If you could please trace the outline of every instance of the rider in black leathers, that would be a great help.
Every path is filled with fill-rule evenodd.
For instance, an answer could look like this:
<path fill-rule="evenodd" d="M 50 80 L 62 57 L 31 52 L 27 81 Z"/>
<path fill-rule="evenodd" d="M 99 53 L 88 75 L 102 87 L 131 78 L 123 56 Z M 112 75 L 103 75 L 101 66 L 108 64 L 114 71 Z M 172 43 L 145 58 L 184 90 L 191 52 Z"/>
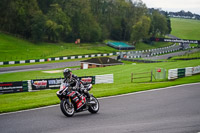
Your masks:
<path fill-rule="evenodd" d="M 78 92 L 78 94 L 77 92 L 79 99 L 80 97 L 80 93 L 85 93 L 88 99 L 89 97 L 90 99 L 90 95 L 88 91 L 87 92 L 83 86 L 82 88 L 79 80 L 79 79 L 76 75 L 72 74 L 72 73 L 71 69 L 67 68 L 66 69 L 65 68 L 63 72 L 64 78 L 64 83 L 69 83 L 69 84 L 72 88 L 74 90 Z"/>

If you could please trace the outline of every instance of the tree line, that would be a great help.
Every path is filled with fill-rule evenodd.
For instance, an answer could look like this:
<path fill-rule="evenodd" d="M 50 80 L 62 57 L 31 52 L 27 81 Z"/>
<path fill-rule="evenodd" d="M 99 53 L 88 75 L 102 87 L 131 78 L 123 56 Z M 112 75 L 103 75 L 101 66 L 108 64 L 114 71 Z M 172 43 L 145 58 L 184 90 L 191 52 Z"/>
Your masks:
<path fill-rule="evenodd" d="M 116 40 L 133 42 L 137 43 L 138 41 L 147 39 L 151 36 L 161 36 L 171 32 L 170 20 L 167 16 L 162 14 L 156 10 L 151 11 L 147 9 L 146 5 L 140 0 L 0 0 L 0 30 L 6 32 L 21 36 L 28 39 L 32 40 L 35 42 L 45 41 L 54 42 L 62 41 L 67 42 L 73 42 L 79 38 L 83 42 L 94 42 L 101 41 L 105 39 L 111 39 Z"/>
<path fill-rule="evenodd" d="M 174 17 L 187 18 L 191 19 L 195 19 L 200 20 L 200 15 L 193 13 L 189 11 L 185 12 L 187 11 L 182 10 L 178 12 L 169 12 L 169 16 Z"/>

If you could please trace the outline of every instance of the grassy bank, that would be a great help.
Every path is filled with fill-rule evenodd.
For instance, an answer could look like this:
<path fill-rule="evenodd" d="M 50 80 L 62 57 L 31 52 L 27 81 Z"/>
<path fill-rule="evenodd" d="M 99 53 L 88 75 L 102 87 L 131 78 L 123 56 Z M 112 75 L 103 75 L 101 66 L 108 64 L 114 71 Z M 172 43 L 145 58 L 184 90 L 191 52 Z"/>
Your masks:
<path fill-rule="evenodd" d="M 118 50 L 116 50 L 105 45 L 106 44 L 94 43 L 83 43 L 79 44 L 71 43 L 37 43 L 37 44 L 15 37 L 6 34 L 0 33 L 0 61 L 13 61 L 34 59 L 38 59 L 52 57 L 66 56 L 73 55 L 81 55 L 95 53 L 105 53 L 114 52 Z"/>
<path fill-rule="evenodd" d="M 169 86 L 180 84 L 198 82 L 200 82 L 200 75 L 195 75 L 195 76 L 178 79 L 174 81 L 168 81 L 158 82 L 154 80 L 154 82 L 150 82 L 150 74 L 148 78 L 135 80 L 131 84 L 131 73 L 133 72 L 135 77 L 140 76 L 135 73 L 144 72 L 149 72 L 153 69 L 158 68 L 163 68 L 167 69 L 188 67 L 200 65 L 200 60 L 193 61 L 184 61 L 172 62 L 156 63 L 142 64 L 142 63 L 134 65 L 128 63 L 124 65 L 107 67 L 102 68 L 98 68 L 83 70 L 77 70 L 72 72 L 79 76 L 83 76 L 88 75 L 86 76 L 94 75 L 109 74 L 114 73 L 114 84 L 101 84 L 95 85 L 91 92 L 96 96 L 99 97 L 122 94 L 126 93 L 139 91 L 152 89 Z M 7 112 L 25 109 L 38 107 L 55 104 L 60 103 L 56 95 L 56 90 L 43 90 L 45 91 L 33 92 L 24 93 L 10 94 L 0 95 L 0 112 Z M 35 75 L 45 78 L 59 77 L 62 76 L 62 73 L 50 74 L 44 73 L 41 71 L 35 71 L 31 72 L 21 72 L 9 74 L 0 74 L 0 81 L 9 81 L 24 80 L 33 79 Z"/>
<path fill-rule="evenodd" d="M 83 55 L 97 53 L 110 53 L 119 51 L 115 49 L 108 46 L 104 43 L 98 42 L 100 43 L 83 43 L 79 44 L 71 43 L 61 43 L 63 42 L 57 43 L 38 43 L 36 44 L 29 41 L 5 34 L 0 32 L 0 61 L 18 61 L 23 60 L 38 59 L 42 59 L 52 57 L 66 56 L 75 55 Z M 153 45 L 148 45 L 144 43 L 140 43 L 136 45 L 136 50 L 152 49 L 154 48 L 168 46 L 171 44 L 169 43 L 156 43 Z"/>
<path fill-rule="evenodd" d="M 185 19 L 177 18 L 171 18 L 171 22 L 172 30 L 171 34 L 175 36 L 183 39 L 187 39 L 200 40 L 200 21 L 198 20 Z"/>

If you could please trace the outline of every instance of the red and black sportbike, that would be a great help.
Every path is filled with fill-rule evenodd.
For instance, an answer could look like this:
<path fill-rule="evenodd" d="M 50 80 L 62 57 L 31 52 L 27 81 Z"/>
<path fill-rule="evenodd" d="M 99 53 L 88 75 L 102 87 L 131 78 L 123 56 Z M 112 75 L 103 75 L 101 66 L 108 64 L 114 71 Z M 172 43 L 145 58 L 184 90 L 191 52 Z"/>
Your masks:
<path fill-rule="evenodd" d="M 61 110 L 65 116 L 69 117 L 73 116 L 75 112 L 79 112 L 88 110 L 89 112 L 93 113 L 97 113 L 99 110 L 99 103 L 97 99 L 92 95 L 91 94 L 89 99 L 85 93 L 80 93 L 77 91 L 72 89 L 68 83 L 62 83 L 58 92 L 57 90 L 57 95 L 60 100 L 61 100 L 60 105 Z M 84 91 L 90 91 L 92 87 L 92 84 L 88 84 L 90 85 L 84 85 L 85 89 Z"/>

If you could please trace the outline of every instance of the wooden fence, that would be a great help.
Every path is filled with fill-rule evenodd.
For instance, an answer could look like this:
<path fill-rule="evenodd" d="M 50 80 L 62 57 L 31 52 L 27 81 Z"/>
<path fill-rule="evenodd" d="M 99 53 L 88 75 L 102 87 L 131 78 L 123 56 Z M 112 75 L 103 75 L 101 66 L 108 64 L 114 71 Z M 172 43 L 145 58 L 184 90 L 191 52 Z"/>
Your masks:
<path fill-rule="evenodd" d="M 153 79 L 153 76 L 155 78 L 152 71 L 150 72 L 136 73 L 131 73 L 131 83 L 133 83 L 134 79 L 142 79 L 149 78 L 151 83 Z M 135 76 L 136 74 L 137 76 Z M 138 75 L 139 75 L 140 76 L 138 76 Z"/>

